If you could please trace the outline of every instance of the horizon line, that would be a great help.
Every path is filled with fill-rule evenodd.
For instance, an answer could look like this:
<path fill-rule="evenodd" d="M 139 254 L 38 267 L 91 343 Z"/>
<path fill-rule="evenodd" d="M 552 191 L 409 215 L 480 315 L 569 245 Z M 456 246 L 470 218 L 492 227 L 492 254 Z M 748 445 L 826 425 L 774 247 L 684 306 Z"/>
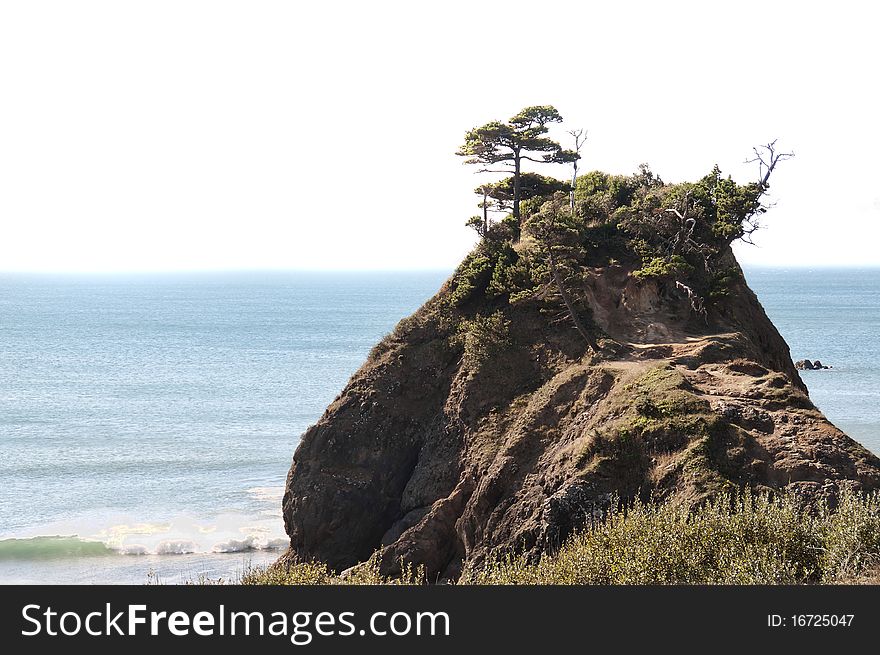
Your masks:
<path fill-rule="evenodd" d="M 444 267 L 404 268 L 286 268 L 276 267 L 258 268 L 195 268 L 191 269 L 181 268 L 155 269 L 98 269 L 88 270 L 66 269 L 0 269 L 0 276 L 38 275 L 75 276 L 79 275 L 98 276 L 114 276 L 205 274 L 255 274 L 288 273 L 328 274 L 351 273 L 367 274 L 394 273 L 428 273 L 453 272 L 458 266 Z M 880 263 L 865 263 L 843 264 L 838 263 L 808 264 L 749 264 L 739 263 L 744 270 L 755 269 L 766 269 L 783 270 L 787 269 L 810 270 L 836 269 L 841 270 L 880 269 Z"/>

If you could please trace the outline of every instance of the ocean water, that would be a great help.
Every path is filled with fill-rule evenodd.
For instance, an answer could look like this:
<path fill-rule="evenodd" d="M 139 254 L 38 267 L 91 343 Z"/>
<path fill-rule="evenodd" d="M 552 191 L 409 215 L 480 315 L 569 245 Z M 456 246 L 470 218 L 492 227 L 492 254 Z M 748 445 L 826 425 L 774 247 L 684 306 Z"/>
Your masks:
<path fill-rule="evenodd" d="M 802 269 L 758 268 L 745 270 L 748 284 L 754 290 L 769 316 L 789 345 L 793 360 L 816 359 L 833 368 L 816 371 L 802 371 L 801 376 L 808 387 L 812 400 L 835 425 L 874 452 L 880 455 L 880 268 L 856 269 Z"/>
<path fill-rule="evenodd" d="M 245 567 L 273 560 L 286 543 L 280 508 L 284 479 L 300 434 L 320 417 L 376 342 L 438 289 L 448 272 L 347 274 L 267 273 L 60 277 L 39 275 L 0 275 L 0 582 L 146 582 L 148 571 L 167 583 L 208 577 L 233 577 Z"/>
<path fill-rule="evenodd" d="M 449 273 L 265 273 L 111 276 L 0 275 L 0 582 L 113 583 L 180 582 L 203 576 L 233 578 L 246 567 L 272 561 L 286 542 L 279 508 L 284 479 L 300 434 L 318 419 L 377 341 L 437 290 Z M 746 275 L 769 314 L 788 341 L 794 358 L 820 359 L 834 369 L 803 373 L 814 400 L 837 425 L 873 450 L 880 450 L 880 271 L 750 269 Z"/>

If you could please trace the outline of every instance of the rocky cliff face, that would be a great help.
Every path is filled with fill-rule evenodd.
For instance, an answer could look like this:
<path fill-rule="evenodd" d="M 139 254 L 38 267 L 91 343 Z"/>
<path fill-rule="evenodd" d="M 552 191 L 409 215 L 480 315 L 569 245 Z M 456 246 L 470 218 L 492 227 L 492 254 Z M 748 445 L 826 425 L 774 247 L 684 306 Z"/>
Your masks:
<path fill-rule="evenodd" d="M 806 495 L 834 497 L 843 485 L 863 490 L 880 488 L 880 460 L 832 425 L 812 404 L 783 340 L 748 287 L 731 253 L 725 255 L 731 278 L 725 299 L 698 316 L 685 293 L 669 281 L 637 279 L 628 266 L 612 265 L 583 269 L 578 292 L 588 307 L 602 350 L 593 352 L 565 318 L 549 316 L 540 298 L 510 303 L 477 298 L 450 318 L 449 299 L 457 284 L 455 275 L 430 301 L 379 344 L 317 424 L 305 432 L 290 469 L 282 507 L 291 550 L 285 557 L 316 558 L 342 570 L 379 552 L 385 572 L 394 573 L 401 559 L 425 565 L 429 578 L 455 577 L 464 565 L 504 551 L 539 553 L 553 548 L 616 498 L 644 497 L 692 504 L 719 490 L 745 487 L 795 490 Z M 504 334 L 483 330 L 476 338 L 485 342 L 475 356 L 461 338 L 461 317 L 482 315 L 500 311 Z"/>

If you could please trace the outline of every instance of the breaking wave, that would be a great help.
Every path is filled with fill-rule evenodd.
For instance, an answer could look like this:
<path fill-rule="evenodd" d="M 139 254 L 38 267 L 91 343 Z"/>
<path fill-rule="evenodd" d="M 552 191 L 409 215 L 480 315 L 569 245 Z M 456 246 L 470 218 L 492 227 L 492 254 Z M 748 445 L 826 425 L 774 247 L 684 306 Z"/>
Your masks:
<path fill-rule="evenodd" d="M 129 556 L 139 556 L 152 555 L 167 556 L 197 554 L 225 554 L 284 550 L 288 545 L 287 539 L 267 539 L 263 536 L 249 535 L 241 539 L 228 539 L 214 544 L 206 548 L 191 540 L 181 539 L 162 540 L 152 548 L 139 544 L 109 545 L 101 541 L 85 539 L 75 536 L 40 536 L 29 538 L 16 538 L 0 540 L 0 561 L 21 560 L 50 560 L 70 558 L 99 557 L 120 555 Z"/>
<path fill-rule="evenodd" d="M 250 536 L 240 540 L 232 539 L 214 545 L 212 550 L 216 553 L 232 553 L 257 551 L 280 550 L 286 548 L 289 543 L 283 539 L 271 539 L 266 541 L 254 536 Z"/>
<path fill-rule="evenodd" d="M 280 529 L 280 505 L 284 490 L 283 486 L 248 487 L 244 492 L 256 504 L 248 513 L 228 512 L 218 514 L 207 519 L 183 513 L 166 517 L 156 523 L 125 520 L 129 517 L 118 517 L 117 522 L 106 524 L 101 518 L 60 522 L 56 525 L 44 526 L 44 534 L 34 531 L 0 536 L 0 561 L 55 560 L 59 559 L 110 556 L 166 556 L 227 554 L 284 550 L 289 544 Z"/>
<path fill-rule="evenodd" d="M 197 552 L 197 546 L 193 541 L 185 540 L 166 540 L 159 543 L 156 547 L 155 553 L 159 555 L 178 555 L 191 554 Z"/>
<path fill-rule="evenodd" d="M 99 541 L 87 540 L 74 536 L 37 536 L 39 537 L 0 540 L 0 560 L 45 560 L 66 558 L 95 557 L 110 555 L 115 552 L 104 543 Z"/>

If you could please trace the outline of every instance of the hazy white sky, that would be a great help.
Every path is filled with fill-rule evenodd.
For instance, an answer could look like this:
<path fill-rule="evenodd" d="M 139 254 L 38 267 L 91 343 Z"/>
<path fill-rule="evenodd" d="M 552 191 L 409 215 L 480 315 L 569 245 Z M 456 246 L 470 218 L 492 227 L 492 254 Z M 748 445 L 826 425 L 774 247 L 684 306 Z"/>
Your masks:
<path fill-rule="evenodd" d="M 717 163 L 741 182 L 754 178 L 756 171 L 743 163 L 754 145 L 775 138 L 798 155 L 778 169 L 771 190 L 778 204 L 767 216 L 756 247 L 740 247 L 740 258 L 749 263 L 879 264 L 880 214 L 878 99 L 878 11 L 868 2 L 578 2 L 564 1 L 372 2 L 87 1 L 0 1 L 0 270 L 131 270 L 281 268 L 450 268 L 470 249 L 476 236 L 462 224 L 476 209 L 472 189 L 480 179 L 453 154 L 467 129 L 492 119 L 506 119 L 527 104 L 554 104 L 571 127 L 589 129 L 582 168 L 629 174 L 645 161 L 668 182 L 698 178 Z"/>

